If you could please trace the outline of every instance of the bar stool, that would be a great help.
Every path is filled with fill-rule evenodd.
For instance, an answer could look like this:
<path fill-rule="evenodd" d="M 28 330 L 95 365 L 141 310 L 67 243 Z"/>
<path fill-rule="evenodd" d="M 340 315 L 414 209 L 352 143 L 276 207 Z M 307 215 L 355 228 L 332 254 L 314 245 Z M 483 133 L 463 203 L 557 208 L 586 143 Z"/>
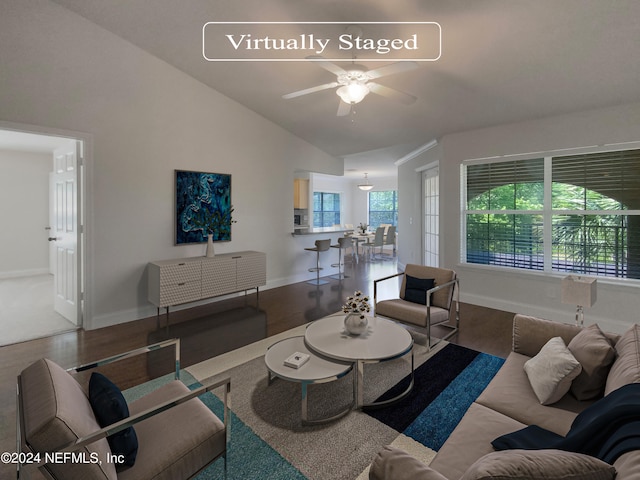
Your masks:
<path fill-rule="evenodd" d="M 339 262 L 336 264 L 331 264 L 332 267 L 338 267 L 339 271 L 338 275 L 332 275 L 330 278 L 341 280 L 348 277 L 342 273 L 341 268 L 343 264 L 342 259 L 342 252 L 349 248 L 353 248 L 353 239 L 350 237 L 339 237 L 338 240 L 338 244 L 331 245 L 331 248 L 335 248 L 339 249 Z M 356 260 L 357 262 L 357 255 Z"/>
<path fill-rule="evenodd" d="M 321 285 L 329 283 L 327 280 L 321 280 L 319 276 L 319 272 L 323 269 L 319 266 L 319 257 L 321 252 L 329 250 L 331 243 L 330 238 L 325 240 L 315 240 L 315 247 L 308 247 L 304 249 L 307 251 L 315 251 L 317 255 L 316 262 L 316 267 L 307 269 L 311 272 L 316 271 L 317 275 L 316 279 L 306 282 L 313 285 Z"/>

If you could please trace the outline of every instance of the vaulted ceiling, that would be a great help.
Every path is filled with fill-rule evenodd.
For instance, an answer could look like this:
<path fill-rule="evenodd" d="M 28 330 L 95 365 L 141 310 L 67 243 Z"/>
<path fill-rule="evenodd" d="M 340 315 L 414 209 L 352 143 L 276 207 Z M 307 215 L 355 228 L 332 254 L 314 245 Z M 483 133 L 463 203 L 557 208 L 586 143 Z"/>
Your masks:
<path fill-rule="evenodd" d="M 244 0 L 53 0 L 201 81 L 334 156 L 390 164 L 417 147 L 449 133 L 620 104 L 640 101 L 640 3 L 636 0 L 536 0 Z M 202 54 L 202 26 L 208 21 L 281 22 L 438 22 L 442 29 L 442 56 L 435 62 L 419 62 L 419 68 L 381 78 L 378 83 L 416 96 L 418 101 L 408 106 L 371 93 L 358 105 L 355 114 L 336 117 L 339 100 L 333 88 L 287 100 L 281 95 L 334 81 L 336 76 L 312 62 L 207 62 Z M 292 26 L 282 25 L 281 37 L 301 33 Z M 358 62 L 372 69 L 380 67 L 379 63 Z M 408 36 L 409 29 L 395 33 Z M 373 179 L 376 171 L 369 169 Z"/>

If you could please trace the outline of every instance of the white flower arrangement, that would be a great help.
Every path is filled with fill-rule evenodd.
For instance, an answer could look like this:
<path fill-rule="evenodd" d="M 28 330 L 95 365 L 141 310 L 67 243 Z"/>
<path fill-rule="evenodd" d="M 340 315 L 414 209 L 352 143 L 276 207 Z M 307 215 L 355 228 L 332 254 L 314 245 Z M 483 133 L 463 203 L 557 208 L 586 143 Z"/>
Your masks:
<path fill-rule="evenodd" d="M 356 291 L 353 296 L 349 296 L 346 300 L 346 304 L 342 306 L 342 311 L 346 314 L 355 313 L 360 315 L 360 318 L 364 318 L 366 316 L 364 314 L 371 311 L 371 307 L 369 303 L 369 297 L 365 295 L 360 291 Z"/>

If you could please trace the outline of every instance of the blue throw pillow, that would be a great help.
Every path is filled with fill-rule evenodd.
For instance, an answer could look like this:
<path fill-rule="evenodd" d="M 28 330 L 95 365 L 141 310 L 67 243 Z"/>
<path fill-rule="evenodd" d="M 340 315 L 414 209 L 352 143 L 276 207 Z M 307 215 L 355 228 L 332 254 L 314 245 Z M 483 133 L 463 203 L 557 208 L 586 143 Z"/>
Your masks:
<path fill-rule="evenodd" d="M 91 376 L 89 384 L 89 401 L 100 427 L 106 427 L 129 416 L 129 410 L 126 402 L 119 388 L 104 375 L 94 372 Z M 107 438 L 112 454 L 123 456 L 125 462 L 116 464 L 117 470 L 134 465 L 138 449 L 138 441 L 134 428 L 130 427 L 112 435 Z"/>
<path fill-rule="evenodd" d="M 405 293 L 404 300 L 419 304 L 426 305 L 426 292 L 435 286 L 435 279 L 422 279 L 406 275 Z"/>

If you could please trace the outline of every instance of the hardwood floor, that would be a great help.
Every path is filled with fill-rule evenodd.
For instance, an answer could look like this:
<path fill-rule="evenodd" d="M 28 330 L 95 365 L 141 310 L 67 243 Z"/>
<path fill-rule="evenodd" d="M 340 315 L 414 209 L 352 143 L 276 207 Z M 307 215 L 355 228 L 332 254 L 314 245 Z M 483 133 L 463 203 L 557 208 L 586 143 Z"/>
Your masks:
<path fill-rule="evenodd" d="M 346 273 L 349 277 L 340 281 L 331 279 L 329 284 L 317 287 L 303 282 L 250 294 L 171 313 L 168 328 L 163 317 L 160 322 L 154 317 L 91 331 L 81 330 L 12 345 L 0 347 L 0 427 L 1 431 L 0 451 L 15 452 L 15 384 L 17 374 L 38 358 L 46 357 L 67 368 L 146 345 L 165 338 L 180 337 L 182 342 L 181 365 L 185 367 L 266 337 L 271 336 L 340 310 L 345 298 L 359 289 L 373 297 L 373 280 L 395 273 L 397 269 L 395 259 L 372 263 L 361 262 L 357 265 L 346 264 Z M 449 341 L 490 354 L 506 357 L 511 347 L 511 324 L 513 313 L 497 311 L 461 303 L 461 327 L 459 333 Z M 145 381 L 151 377 L 171 371 L 172 364 L 169 358 L 156 357 L 152 364 L 142 358 L 118 364 L 117 369 L 107 369 L 102 371 L 123 389 Z M 11 478 L 15 473 L 10 465 L 0 465 L 0 478 Z M 391 280 L 388 291 L 383 290 L 382 295 L 393 295 L 394 284 Z M 434 328 L 433 335 L 438 337 L 438 330 Z"/>

